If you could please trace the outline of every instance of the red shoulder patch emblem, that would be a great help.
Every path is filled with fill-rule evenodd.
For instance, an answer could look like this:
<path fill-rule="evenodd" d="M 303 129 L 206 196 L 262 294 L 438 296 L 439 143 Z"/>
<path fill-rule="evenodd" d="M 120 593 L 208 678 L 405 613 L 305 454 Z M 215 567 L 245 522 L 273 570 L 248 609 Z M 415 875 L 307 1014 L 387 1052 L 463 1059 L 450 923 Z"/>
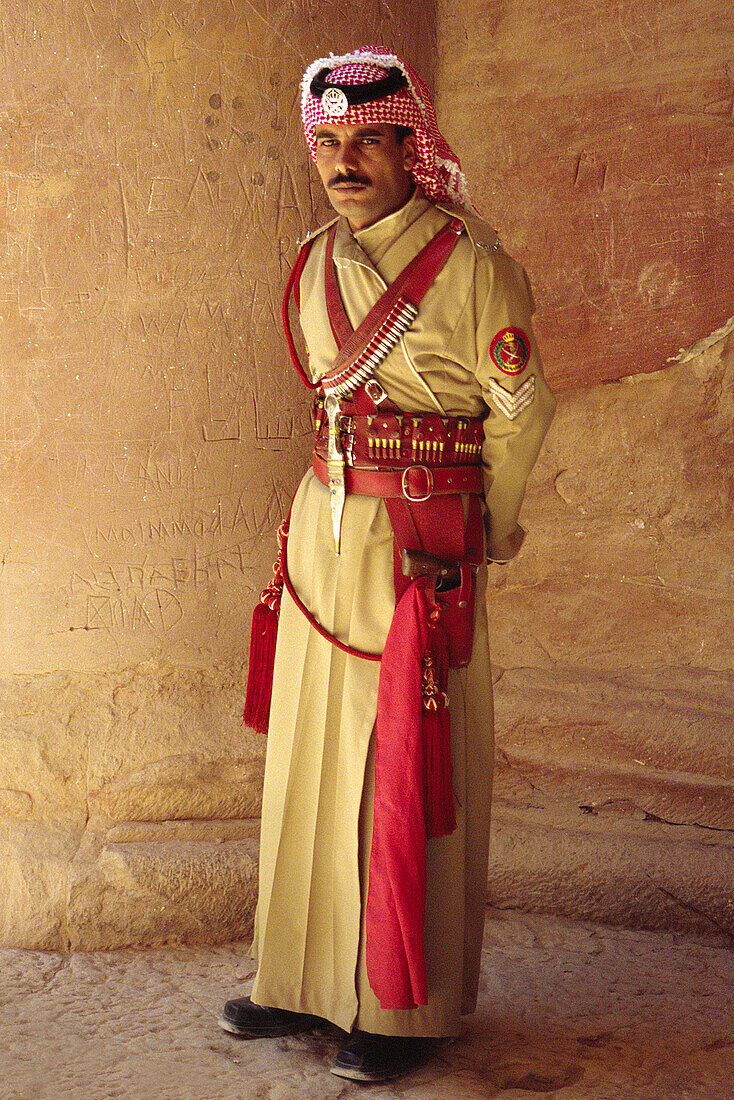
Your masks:
<path fill-rule="evenodd" d="M 509 327 L 499 331 L 490 344 L 490 354 L 497 367 L 504 373 L 508 375 L 518 375 L 526 368 L 530 355 L 530 342 L 528 337 L 521 329 L 514 327 Z"/>

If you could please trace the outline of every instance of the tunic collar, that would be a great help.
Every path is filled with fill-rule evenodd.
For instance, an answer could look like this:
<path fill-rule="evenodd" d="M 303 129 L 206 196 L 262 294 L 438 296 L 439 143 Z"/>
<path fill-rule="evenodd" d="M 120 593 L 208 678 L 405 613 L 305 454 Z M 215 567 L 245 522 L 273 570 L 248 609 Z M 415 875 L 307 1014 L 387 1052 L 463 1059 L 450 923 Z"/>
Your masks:
<path fill-rule="evenodd" d="M 373 263 L 377 265 L 394 242 L 422 216 L 431 204 L 420 189 L 416 187 L 408 201 L 400 208 L 367 227 L 354 232 L 354 237 L 361 247 L 369 256 Z"/>

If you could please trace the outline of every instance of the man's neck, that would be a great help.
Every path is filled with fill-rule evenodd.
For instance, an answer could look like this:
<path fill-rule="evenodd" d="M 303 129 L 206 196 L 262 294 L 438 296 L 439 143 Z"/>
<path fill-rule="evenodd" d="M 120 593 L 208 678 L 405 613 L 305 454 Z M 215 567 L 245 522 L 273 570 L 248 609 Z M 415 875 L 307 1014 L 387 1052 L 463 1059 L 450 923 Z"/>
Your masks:
<path fill-rule="evenodd" d="M 409 192 L 402 202 L 398 204 L 395 208 L 384 213 L 378 218 L 373 221 L 369 221 L 365 224 L 358 224 L 347 218 L 350 230 L 354 233 L 370 228 L 404 208 L 408 204 L 415 193 L 415 184 L 411 179 L 411 184 Z"/>

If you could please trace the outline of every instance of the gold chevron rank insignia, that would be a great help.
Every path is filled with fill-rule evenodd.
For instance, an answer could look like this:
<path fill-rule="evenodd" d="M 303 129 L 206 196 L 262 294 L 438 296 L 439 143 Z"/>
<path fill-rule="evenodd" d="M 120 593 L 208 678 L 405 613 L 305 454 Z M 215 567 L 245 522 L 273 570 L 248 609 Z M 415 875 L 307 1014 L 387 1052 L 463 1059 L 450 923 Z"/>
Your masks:
<path fill-rule="evenodd" d="M 513 420 L 532 404 L 535 394 L 535 377 L 531 376 L 513 393 L 508 391 L 498 382 L 490 377 L 488 385 L 493 400 L 498 409 L 509 419 Z"/>

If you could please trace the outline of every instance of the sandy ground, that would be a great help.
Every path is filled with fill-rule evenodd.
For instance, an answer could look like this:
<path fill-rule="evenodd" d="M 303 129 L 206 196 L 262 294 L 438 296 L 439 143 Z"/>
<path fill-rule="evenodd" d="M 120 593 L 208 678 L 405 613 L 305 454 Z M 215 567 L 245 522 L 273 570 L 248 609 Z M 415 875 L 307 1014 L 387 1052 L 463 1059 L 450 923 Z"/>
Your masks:
<path fill-rule="evenodd" d="M 395 1083 L 367 1086 L 345 1081 L 328 1072 L 342 1033 L 334 1030 L 277 1040 L 241 1041 L 220 1031 L 215 1021 L 223 1000 L 248 992 L 254 967 L 243 947 L 177 948 L 65 956 L 8 950 L 0 952 L 0 1099 L 5 1100 L 297 1100 L 323 1100 L 363 1095 L 372 1098 L 525 1100 L 540 1095 L 573 1100 L 734 1100 L 734 946 L 730 941 L 631 931 L 519 913 L 490 912 L 487 919 L 480 1004 L 461 1038 L 443 1046 L 429 1065 Z"/>

